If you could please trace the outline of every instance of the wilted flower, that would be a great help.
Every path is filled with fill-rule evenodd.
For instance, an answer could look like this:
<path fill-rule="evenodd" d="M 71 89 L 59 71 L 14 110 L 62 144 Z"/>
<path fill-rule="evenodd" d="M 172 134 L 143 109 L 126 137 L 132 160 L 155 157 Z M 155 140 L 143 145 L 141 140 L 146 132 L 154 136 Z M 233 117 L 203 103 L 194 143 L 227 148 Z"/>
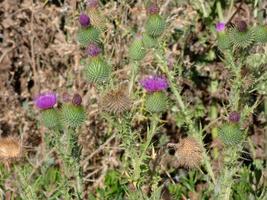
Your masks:
<path fill-rule="evenodd" d="M 230 122 L 236 123 L 239 122 L 240 118 L 240 113 L 239 113 L 235 111 L 230 113 L 228 118 Z"/>
<path fill-rule="evenodd" d="M 100 54 L 102 50 L 101 49 L 98 45 L 94 43 L 90 43 L 88 46 L 86 51 L 88 55 L 94 57 Z"/>
<path fill-rule="evenodd" d="M 216 24 L 216 30 L 217 32 L 221 32 L 225 30 L 225 23 L 221 22 L 220 22 Z"/>
<path fill-rule="evenodd" d="M 90 19 L 87 15 L 82 13 L 81 15 L 80 13 L 79 21 L 82 27 L 88 27 L 90 24 Z"/>
<path fill-rule="evenodd" d="M 196 139 L 192 137 L 182 138 L 181 140 L 175 147 L 176 150 L 175 155 L 177 157 L 178 161 L 178 165 L 181 166 L 189 168 L 193 168 L 198 167 L 201 163 L 203 159 L 202 154 L 203 151 L 200 145 Z"/>
<path fill-rule="evenodd" d="M 63 102 L 65 102 L 66 103 L 71 101 L 71 97 L 69 93 L 65 92 L 62 94 L 62 98 Z"/>
<path fill-rule="evenodd" d="M 144 88 L 146 90 L 149 92 L 155 92 L 164 90 L 168 88 L 168 84 L 167 80 L 163 77 L 157 76 L 153 76 L 146 78 L 140 81 L 141 84 Z"/>
<path fill-rule="evenodd" d="M 102 97 L 101 101 L 101 105 L 105 111 L 115 113 L 121 113 L 127 110 L 129 110 L 132 104 L 132 102 L 124 88 L 118 88 L 120 89 L 113 90 L 107 93 Z"/>
<path fill-rule="evenodd" d="M 17 138 L 11 136 L 4 138 L 0 138 L 0 159 L 2 160 L 6 160 L 15 159 L 20 157 L 22 153 L 22 146 Z"/>
<path fill-rule="evenodd" d="M 74 95 L 72 99 L 72 104 L 77 105 L 77 106 L 81 105 L 82 101 L 82 97 L 78 94 L 77 93 L 75 94 Z"/>
<path fill-rule="evenodd" d="M 243 20 L 241 20 L 237 22 L 237 28 L 240 32 L 244 32 L 247 31 L 247 23 Z"/>
<path fill-rule="evenodd" d="M 46 93 L 41 93 L 35 100 L 35 105 L 40 109 L 48 109 L 53 107 L 57 102 L 57 97 L 55 93 L 53 92 L 44 92 Z"/>

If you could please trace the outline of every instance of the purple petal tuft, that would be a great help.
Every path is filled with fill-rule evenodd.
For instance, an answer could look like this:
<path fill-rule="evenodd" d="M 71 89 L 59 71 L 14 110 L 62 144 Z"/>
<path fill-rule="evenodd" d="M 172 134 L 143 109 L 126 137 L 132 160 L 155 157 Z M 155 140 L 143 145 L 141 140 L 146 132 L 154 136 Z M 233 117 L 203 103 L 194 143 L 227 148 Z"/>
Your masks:
<path fill-rule="evenodd" d="M 57 102 L 57 97 L 55 93 L 53 92 L 44 92 L 46 93 L 41 93 L 35 100 L 35 105 L 40 109 L 48 109 L 53 107 Z"/>
<path fill-rule="evenodd" d="M 167 80 L 163 77 L 157 76 L 153 76 L 146 78 L 140 81 L 140 82 L 144 89 L 148 91 L 149 92 L 155 92 L 164 90 L 168 88 L 168 84 Z"/>

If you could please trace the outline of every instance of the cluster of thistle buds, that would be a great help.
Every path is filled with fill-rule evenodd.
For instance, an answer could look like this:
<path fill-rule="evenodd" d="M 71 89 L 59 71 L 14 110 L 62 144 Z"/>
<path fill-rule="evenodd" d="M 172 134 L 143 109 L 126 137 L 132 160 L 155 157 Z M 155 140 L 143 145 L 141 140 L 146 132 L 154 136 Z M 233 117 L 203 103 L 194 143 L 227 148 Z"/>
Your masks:
<path fill-rule="evenodd" d="M 148 49 L 155 47 L 158 41 L 158 38 L 162 35 L 164 31 L 166 26 L 166 22 L 165 21 L 159 14 L 159 10 L 160 10 L 157 4 L 153 3 L 148 6 L 147 9 L 148 18 L 145 24 L 145 32 L 141 35 L 138 34 L 136 38 L 132 43 L 129 48 L 129 56 L 132 60 L 137 61 L 138 61 L 142 60 L 145 56 Z"/>
<path fill-rule="evenodd" d="M 56 107 L 57 104 L 58 106 L 58 98 L 55 92 L 44 92 L 39 95 L 39 96 L 35 98 L 35 106 L 41 110 L 41 120 L 46 127 L 53 130 L 62 130 L 65 128 L 76 128 L 80 126 L 85 120 L 85 111 L 81 104 L 82 102 L 82 97 L 78 94 L 74 94 L 73 97 L 72 97 L 66 93 L 63 94 L 63 101 L 61 106 Z"/>
<path fill-rule="evenodd" d="M 235 23 L 234 27 L 227 28 L 225 23 L 221 22 L 216 25 L 216 30 L 218 33 L 218 44 L 219 48 L 223 50 L 235 48 L 239 48 L 244 49 L 253 45 L 254 44 L 262 43 L 266 43 L 267 41 L 267 25 L 260 25 L 252 27 L 248 26 L 247 22 L 243 20 L 240 20 Z"/>
<path fill-rule="evenodd" d="M 101 41 L 101 31 L 104 29 L 100 27 L 104 26 L 99 24 L 97 20 L 102 17 L 98 15 L 98 1 L 93 0 L 87 2 L 87 6 L 89 10 L 90 15 L 84 13 L 80 13 L 79 20 L 80 27 L 77 33 L 77 40 L 80 46 L 85 49 L 86 53 L 88 57 L 85 62 L 84 68 L 83 70 L 85 78 L 89 83 L 93 83 L 97 84 L 100 83 L 107 82 L 110 77 L 112 69 L 105 60 L 102 53 L 103 51 Z"/>

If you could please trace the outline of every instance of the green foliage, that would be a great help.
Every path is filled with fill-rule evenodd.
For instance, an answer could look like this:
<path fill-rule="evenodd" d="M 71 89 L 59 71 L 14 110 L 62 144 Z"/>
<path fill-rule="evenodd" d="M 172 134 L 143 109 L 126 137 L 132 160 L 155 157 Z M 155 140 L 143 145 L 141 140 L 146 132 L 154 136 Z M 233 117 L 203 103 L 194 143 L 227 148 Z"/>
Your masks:
<path fill-rule="evenodd" d="M 139 61 L 143 59 L 144 58 L 146 54 L 146 50 L 144 46 L 143 41 L 140 39 L 135 39 L 132 43 L 129 48 L 129 57 L 133 60 Z"/>
<path fill-rule="evenodd" d="M 231 28 L 229 31 L 229 37 L 234 47 L 239 48 L 246 48 L 251 45 L 252 45 L 255 40 L 255 34 L 253 30 L 254 29 L 249 29 L 243 32 L 241 32 L 236 28 Z"/>
<path fill-rule="evenodd" d="M 155 38 L 159 37 L 164 32 L 166 25 L 165 20 L 159 15 L 150 15 L 148 18 L 147 23 L 146 21 L 145 27 L 147 34 L 152 37 Z"/>
<path fill-rule="evenodd" d="M 225 145 L 236 145 L 241 144 L 242 140 L 243 140 L 244 136 L 243 132 L 241 131 L 239 125 L 235 124 L 233 124 L 227 123 L 222 125 L 219 130 L 219 136 L 221 140 L 222 140 Z"/>
<path fill-rule="evenodd" d="M 157 45 L 157 41 L 158 43 L 157 39 L 152 37 L 146 33 L 144 33 L 143 36 L 143 41 L 144 47 L 149 49 L 150 48 L 156 47 Z"/>
<path fill-rule="evenodd" d="M 84 73 L 86 80 L 92 83 L 99 83 L 104 82 L 108 80 L 111 74 L 111 66 L 110 66 L 105 62 L 103 58 L 99 57 L 95 58 L 92 58 L 89 62 L 89 63 L 85 65 L 84 69 Z"/>
<path fill-rule="evenodd" d="M 83 47 L 87 47 L 89 43 L 93 42 L 94 43 L 100 43 L 100 31 L 97 29 L 91 26 L 87 28 L 80 28 L 78 31 L 77 36 L 77 40 L 79 44 Z"/>
<path fill-rule="evenodd" d="M 53 129 L 58 129 L 62 128 L 62 123 L 61 123 L 58 109 L 54 108 L 50 109 L 47 109 L 42 111 L 41 114 L 41 120 L 46 127 L 50 129 L 50 128 Z"/>
<path fill-rule="evenodd" d="M 162 92 L 154 92 L 156 93 L 148 94 L 145 103 L 146 110 L 153 113 L 160 112 L 164 112 L 167 108 L 168 100 L 166 94 Z"/>
<path fill-rule="evenodd" d="M 261 43 L 266 43 L 267 41 L 267 26 L 261 25 L 263 26 L 255 26 L 253 29 L 253 30 L 255 37 L 255 41 Z"/>
<path fill-rule="evenodd" d="M 63 104 L 61 109 L 60 112 L 61 118 L 64 124 L 69 127 L 75 128 L 81 125 L 85 120 L 86 114 L 84 109 L 82 106 L 78 106 L 70 104 Z"/>

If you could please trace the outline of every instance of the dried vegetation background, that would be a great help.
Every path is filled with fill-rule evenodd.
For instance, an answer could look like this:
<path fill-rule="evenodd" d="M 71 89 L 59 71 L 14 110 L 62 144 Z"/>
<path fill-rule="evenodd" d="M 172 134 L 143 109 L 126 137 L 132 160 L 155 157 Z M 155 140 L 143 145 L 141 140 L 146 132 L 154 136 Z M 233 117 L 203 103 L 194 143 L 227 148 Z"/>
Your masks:
<path fill-rule="evenodd" d="M 43 1 L 19 0 L 0 0 L 0 136 L 14 135 L 23 137 L 24 144 L 31 153 L 38 155 L 42 154 L 42 136 L 46 131 L 38 122 L 37 118 L 38 112 L 33 106 L 32 100 L 40 91 L 53 90 L 60 94 L 67 91 L 80 93 L 83 97 L 83 103 L 86 107 L 88 114 L 86 124 L 81 131 L 80 137 L 83 148 L 83 158 L 82 163 L 85 173 L 85 181 L 90 191 L 102 185 L 106 170 L 120 165 L 119 155 L 120 151 L 119 143 L 114 136 L 108 136 L 105 124 L 98 116 L 101 111 L 97 103 L 97 93 L 94 87 L 84 82 L 81 76 L 81 68 L 80 61 L 84 55 L 76 43 L 75 35 L 78 25 L 78 18 L 81 8 L 81 1 L 71 0 L 66 1 L 54 0 Z M 108 60 L 112 63 L 114 71 L 121 81 L 128 81 L 129 69 L 127 57 L 127 50 L 134 32 L 141 32 L 146 16 L 143 0 L 121 0 L 119 1 L 107 1 L 102 4 L 102 12 L 107 18 L 107 30 L 104 37 L 105 50 Z M 197 12 L 192 5 L 184 5 L 180 7 L 174 7 L 171 0 L 161 0 L 161 14 L 168 16 L 169 25 L 164 37 L 169 38 L 175 29 L 181 29 L 189 24 L 193 24 L 196 33 L 190 33 L 188 37 L 183 39 L 183 44 L 187 45 L 187 52 L 182 52 L 178 43 L 173 38 L 165 52 L 171 65 L 181 53 L 184 53 L 184 66 L 191 70 L 198 56 L 205 55 L 210 49 L 216 38 L 211 38 L 204 43 L 198 39 L 208 37 L 208 32 L 203 25 Z M 227 73 L 219 62 L 206 65 L 202 69 L 203 79 L 197 87 L 191 80 L 177 80 L 177 84 L 181 85 L 185 88 L 183 92 L 188 102 L 194 104 L 198 99 L 202 99 L 207 108 L 211 103 L 211 97 L 223 103 L 227 97 L 228 92 Z M 252 132 L 251 138 L 257 145 L 256 154 L 259 159 L 262 155 L 264 143 L 262 126 L 266 122 L 254 116 L 250 116 L 255 125 Z M 166 116 L 168 122 L 162 130 L 171 136 L 171 141 L 176 142 L 182 133 L 176 128 L 174 120 Z M 212 73 L 220 82 L 218 94 L 210 94 L 205 83 Z M 143 62 L 141 69 L 144 75 L 153 70 L 152 58 L 148 55 Z M 244 9 L 250 14 L 251 9 L 244 4 Z M 225 115 L 222 108 L 221 118 Z"/>

